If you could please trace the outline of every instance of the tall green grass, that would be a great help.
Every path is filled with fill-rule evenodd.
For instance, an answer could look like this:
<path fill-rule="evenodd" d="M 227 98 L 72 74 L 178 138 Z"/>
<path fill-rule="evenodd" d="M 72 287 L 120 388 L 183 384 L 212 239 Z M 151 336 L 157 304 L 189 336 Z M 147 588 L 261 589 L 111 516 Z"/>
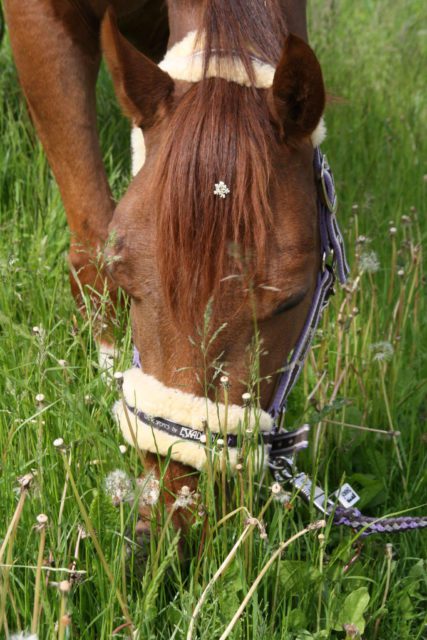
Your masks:
<path fill-rule="evenodd" d="M 105 477 L 117 468 L 136 478 L 142 471 L 136 451 L 120 452 L 121 439 L 110 413 L 118 391 L 100 379 L 90 323 L 77 315 L 69 290 L 66 259 L 68 232 L 59 194 L 23 106 L 7 41 L 0 51 L 1 120 L 0 125 L 0 372 L 0 541 L 9 535 L 2 560 L 0 588 L 0 637 L 37 623 L 40 638 L 106 639 L 129 617 L 143 639 L 186 638 L 195 607 L 207 585 L 211 585 L 194 624 L 194 638 L 219 639 L 261 571 L 281 545 L 320 516 L 293 495 L 272 498 L 269 477 L 252 476 L 246 463 L 235 479 L 227 478 L 229 518 L 223 519 L 221 504 L 216 508 L 209 479 L 204 476 L 186 551 L 182 552 L 158 505 L 165 526 L 154 534 L 147 565 L 133 543 L 137 509 L 130 501 L 115 507 L 104 491 Z M 327 109 L 329 136 L 323 146 L 334 169 L 340 200 L 339 214 L 352 266 L 351 282 L 345 291 L 340 290 L 328 309 L 305 371 L 291 399 L 286 425 L 290 428 L 308 420 L 312 425 L 312 444 L 297 463 L 332 491 L 344 477 L 360 491 L 362 511 L 377 516 L 414 509 L 412 515 L 426 513 L 427 337 L 423 248 L 427 230 L 425 215 L 427 110 L 424 89 L 427 24 L 424 5 L 420 0 L 392 2 L 315 1 L 311 8 L 311 41 L 322 63 L 329 93 L 338 98 Z M 426 637 L 426 532 L 373 537 L 361 544 L 350 531 L 327 526 L 292 541 L 262 579 L 229 637 L 292 640 L 357 637 L 351 623 L 368 639 L 420 639 Z M 128 126 L 119 113 L 108 77 L 103 70 L 99 82 L 99 126 L 107 169 L 117 198 L 129 180 Z M 131 338 L 124 314 L 116 329 L 121 348 L 119 370 L 129 366 Z M 16 479 L 33 472 L 32 488 L 22 488 Z M 401 432 L 395 437 L 354 427 Z M 8 528 L 19 504 L 17 528 Z M 40 513 L 48 514 L 47 526 L 36 522 Z M 228 557 L 223 574 L 213 581 L 215 573 Z M 231 557 L 230 553 L 242 534 L 246 536 Z M 263 526 L 247 519 L 262 516 Z M 52 443 L 62 437 L 66 449 Z M 38 556 L 45 564 L 37 572 Z M 40 601 L 34 615 L 35 593 Z"/>

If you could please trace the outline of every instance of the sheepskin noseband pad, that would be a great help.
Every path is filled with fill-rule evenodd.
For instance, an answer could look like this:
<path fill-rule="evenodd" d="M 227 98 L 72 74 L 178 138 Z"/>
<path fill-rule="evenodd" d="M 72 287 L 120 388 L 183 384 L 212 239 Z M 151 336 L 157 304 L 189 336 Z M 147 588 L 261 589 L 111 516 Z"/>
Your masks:
<path fill-rule="evenodd" d="M 205 422 L 213 437 L 224 435 L 226 410 L 225 404 L 217 403 L 203 397 L 165 386 L 154 377 L 146 374 L 140 368 L 132 368 L 124 373 L 123 392 L 126 405 L 131 409 L 126 412 L 122 400 L 117 401 L 114 407 L 115 417 L 126 441 L 133 446 L 135 438 L 140 449 L 165 456 L 170 452 L 172 459 L 200 470 L 204 469 L 212 444 L 177 437 L 147 424 L 138 418 L 137 414 L 142 413 L 149 416 L 160 416 L 164 419 L 203 434 Z M 255 430 L 268 433 L 272 430 L 273 420 L 267 412 L 259 409 L 245 408 L 235 405 L 228 405 L 226 430 L 228 435 L 239 435 L 244 430 Z M 228 447 L 228 457 L 232 470 L 237 463 L 239 452 L 237 447 Z"/>

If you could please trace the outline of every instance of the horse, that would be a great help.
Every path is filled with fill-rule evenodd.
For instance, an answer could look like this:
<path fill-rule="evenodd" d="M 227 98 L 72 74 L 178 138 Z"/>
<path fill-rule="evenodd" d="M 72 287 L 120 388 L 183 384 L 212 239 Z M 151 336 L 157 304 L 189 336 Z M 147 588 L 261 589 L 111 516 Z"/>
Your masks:
<path fill-rule="evenodd" d="M 123 401 L 116 405 L 115 415 L 125 438 L 144 453 L 146 472 L 157 481 L 161 477 L 166 508 L 172 510 L 180 490 L 196 491 L 200 471 L 206 467 L 206 439 L 213 435 L 237 440 L 250 395 L 253 406 L 248 425 L 269 433 L 274 421 L 268 410 L 281 367 L 299 338 L 313 297 L 321 262 L 316 178 L 312 160 L 322 132 L 325 92 L 320 63 L 307 43 L 305 2 L 276 0 L 169 0 L 167 4 L 149 0 L 129 0 L 107 9 L 107 2 L 100 0 L 6 0 L 6 14 L 14 57 L 29 110 L 61 192 L 71 232 L 71 289 L 80 305 L 82 286 L 101 293 L 107 287 L 114 304 L 118 286 L 129 295 L 133 338 L 139 364 L 123 374 Z M 95 84 L 101 55 L 100 41 L 119 101 L 146 148 L 124 197 L 114 206 L 102 161 L 96 130 Z M 150 532 L 150 504 L 140 507 L 141 532 Z M 232 470 L 239 464 L 239 451 L 234 442 L 227 453 Z M 98 340 L 107 348 L 111 340 L 108 327 L 100 330 Z M 174 526 L 185 526 L 180 508 L 173 513 Z M 95 257 L 104 250 L 106 268 L 100 269 Z"/>

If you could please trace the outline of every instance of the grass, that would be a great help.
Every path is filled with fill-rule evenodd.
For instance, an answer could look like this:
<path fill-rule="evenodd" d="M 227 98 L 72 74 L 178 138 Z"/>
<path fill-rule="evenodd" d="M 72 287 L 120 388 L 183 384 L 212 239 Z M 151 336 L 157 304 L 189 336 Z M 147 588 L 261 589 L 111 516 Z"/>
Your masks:
<path fill-rule="evenodd" d="M 107 639 L 129 617 L 144 639 L 186 638 L 195 606 L 209 586 L 194 623 L 194 638 L 219 639 L 247 595 L 247 605 L 229 638 L 293 640 L 355 637 L 354 624 L 366 639 L 419 639 L 427 637 L 426 533 L 370 537 L 361 547 L 352 532 L 327 525 L 319 531 L 302 531 L 319 516 L 292 495 L 283 503 L 270 497 L 269 479 L 249 481 L 246 468 L 230 483 L 229 518 L 215 514 L 206 477 L 201 484 L 201 501 L 210 505 L 207 519 L 200 507 L 190 534 L 188 558 L 181 563 L 174 533 L 165 526 L 144 570 L 134 553 L 125 558 L 124 536 L 132 536 L 136 515 L 131 502 L 115 508 L 103 489 L 106 476 L 117 468 L 136 478 L 142 469 L 135 451 L 119 452 L 121 440 L 110 414 L 117 392 L 100 380 L 90 323 L 78 316 L 69 292 L 66 259 L 68 233 L 59 194 L 22 104 L 7 40 L 0 49 L 2 118 L 0 124 L 0 276 L 0 426 L 0 541 L 7 537 L 2 560 L 0 591 L 0 637 L 20 629 L 38 629 L 39 638 Z M 427 335 L 423 251 L 427 230 L 425 211 L 426 102 L 423 94 L 426 56 L 424 3 L 420 0 L 316 2 L 311 7 L 311 38 L 323 66 L 329 92 L 341 99 L 327 110 L 329 135 L 324 147 L 334 169 L 340 197 L 339 213 L 352 266 L 352 285 L 338 293 L 329 308 L 302 379 L 292 396 L 287 421 L 289 427 L 309 421 L 312 425 L 312 447 L 300 457 L 299 466 L 333 490 L 344 477 L 360 492 L 362 511 L 377 516 L 410 510 L 413 515 L 427 514 L 426 495 Z M 99 81 L 99 125 L 107 169 L 117 197 L 125 190 L 129 175 L 128 126 L 120 116 L 107 75 L 103 71 Z M 125 316 L 117 330 L 122 346 L 120 368 L 127 368 L 130 358 L 130 334 Z M 246 519 L 245 507 L 255 519 L 269 502 L 262 516 L 268 538 L 256 521 Z M 347 424 L 401 433 L 397 437 L 358 429 Z M 36 474 L 30 489 L 16 480 L 28 473 Z M 251 593 L 251 587 L 271 559 L 271 566 Z M 36 521 L 41 512 L 49 516 L 47 525 Z M 275 560 L 274 553 L 288 542 L 285 552 Z M 52 443 L 63 437 L 66 450 Z M 225 571 L 214 579 L 223 562 Z"/>

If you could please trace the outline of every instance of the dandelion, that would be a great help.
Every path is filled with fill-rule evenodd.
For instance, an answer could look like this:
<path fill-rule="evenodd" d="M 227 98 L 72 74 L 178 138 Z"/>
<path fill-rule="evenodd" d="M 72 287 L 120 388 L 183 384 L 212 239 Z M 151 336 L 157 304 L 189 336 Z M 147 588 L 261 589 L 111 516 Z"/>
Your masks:
<path fill-rule="evenodd" d="M 250 402 L 251 398 L 251 394 L 247 392 L 246 392 L 242 394 L 242 398 L 243 404 L 244 406 L 248 406 Z"/>
<path fill-rule="evenodd" d="M 126 473 L 122 470 L 116 469 L 107 475 L 105 479 L 105 491 L 111 498 L 115 506 L 128 499 L 132 496 L 132 482 Z"/>
<path fill-rule="evenodd" d="M 150 472 L 145 476 L 140 477 L 136 482 L 138 489 L 138 501 L 140 507 L 145 506 L 154 506 L 158 502 L 160 495 L 160 486 L 159 482 L 155 476 L 154 473 Z"/>
<path fill-rule="evenodd" d="M 279 495 L 283 490 L 281 485 L 279 484 L 281 483 L 276 482 L 271 486 L 271 490 L 274 495 Z"/>
<path fill-rule="evenodd" d="M 64 359 L 59 359 L 58 362 L 59 366 L 63 368 L 65 368 L 67 365 L 67 361 Z"/>
<path fill-rule="evenodd" d="M 389 232 L 390 236 L 395 236 L 397 232 L 397 228 L 395 226 L 391 226 L 389 229 Z"/>
<path fill-rule="evenodd" d="M 371 242 L 371 239 L 368 237 L 364 235 L 359 235 L 356 240 L 356 244 L 360 244 L 361 245 L 366 244 Z"/>
<path fill-rule="evenodd" d="M 224 375 L 222 377 L 221 375 L 220 381 L 221 385 L 225 388 L 228 389 L 230 385 L 229 384 L 229 380 L 228 376 Z"/>
<path fill-rule="evenodd" d="M 400 277 L 403 277 L 405 274 L 404 269 L 400 269 L 397 271 L 397 275 Z"/>
<path fill-rule="evenodd" d="M 63 447 L 64 446 L 64 442 L 63 438 L 57 438 L 53 441 L 53 445 L 54 447 L 59 449 Z"/>
<path fill-rule="evenodd" d="M 361 272 L 370 273 L 375 273 L 379 271 L 380 265 L 377 255 L 373 250 L 368 252 L 363 252 L 360 256 L 360 268 Z"/>
<path fill-rule="evenodd" d="M 121 454 L 125 454 L 127 450 L 127 447 L 125 445 L 121 444 L 120 446 L 119 444 L 119 450 Z"/>
<path fill-rule="evenodd" d="M 45 398 L 44 394 L 40 393 L 38 393 L 35 397 L 36 403 L 38 404 L 42 404 L 44 402 Z"/>
<path fill-rule="evenodd" d="M 288 505 L 290 501 L 290 494 L 284 490 L 281 484 L 275 481 L 271 487 L 272 496 L 275 501 L 283 505 Z"/>
<path fill-rule="evenodd" d="M 394 353 L 394 349 L 391 343 L 386 341 L 379 341 L 381 342 L 374 343 L 370 345 L 370 349 L 373 354 L 373 360 L 375 361 L 382 362 L 380 361 L 386 362 L 391 360 Z"/>
<path fill-rule="evenodd" d="M 189 508 L 196 503 L 198 496 L 195 492 L 191 490 L 188 486 L 184 485 L 181 488 L 173 505 L 173 509 L 184 508 Z"/>

